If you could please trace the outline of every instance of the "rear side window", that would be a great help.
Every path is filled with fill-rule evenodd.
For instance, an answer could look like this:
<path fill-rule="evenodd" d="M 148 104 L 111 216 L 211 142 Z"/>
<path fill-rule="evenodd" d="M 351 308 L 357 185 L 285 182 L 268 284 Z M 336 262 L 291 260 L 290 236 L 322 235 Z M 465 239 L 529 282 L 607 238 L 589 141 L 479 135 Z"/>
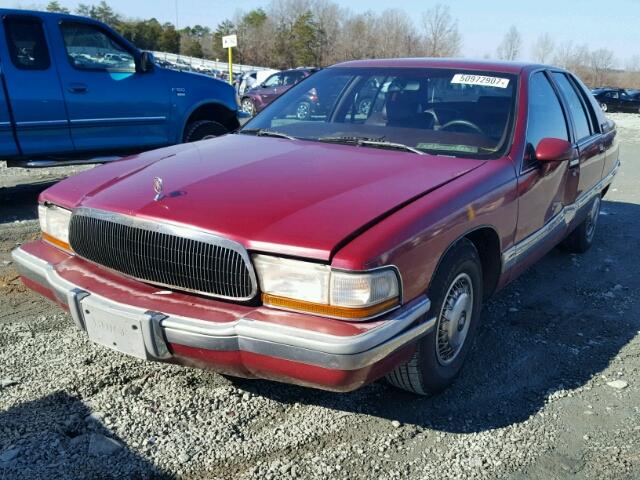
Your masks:
<path fill-rule="evenodd" d="M 532 75 L 529 87 L 529 105 L 527 131 L 528 150 L 535 150 L 539 142 L 544 138 L 557 138 L 569 141 L 566 119 L 557 95 L 545 74 L 541 71 Z M 525 156 L 529 159 L 525 164 L 525 168 L 535 164 L 535 155 L 531 155 L 532 151 L 528 151 L 529 155 Z"/>
<path fill-rule="evenodd" d="M 45 70 L 49 68 L 50 64 L 50 59 L 42 24 L 40 20 L 34 18 L 24 17 L 6 17 L 4 20 L 4 25 L 9 53 L 12 63 L 16 68 L 24 70 Z"/>
<path fill-rule="evenodd" d="M 133 55 L 98 27 L 92 25 L 80 23 L 64 23 L 60 26 L 69 62 L 76 68 L 82 70 L 104 70 L 118 72 L 135 72 L 135 63 Z"/>
<path fill-rule="evenodd" d="M 564 73 L 554 72 L 553 76 L 567 102 L 569 110 L 573 119 L 575 128 L 576 140 L 579 141 L 590 136 L 593 133 L 587 113 L 585 109 L 585 106 L 581 100 L 578 93 L 568 79 Z"/>

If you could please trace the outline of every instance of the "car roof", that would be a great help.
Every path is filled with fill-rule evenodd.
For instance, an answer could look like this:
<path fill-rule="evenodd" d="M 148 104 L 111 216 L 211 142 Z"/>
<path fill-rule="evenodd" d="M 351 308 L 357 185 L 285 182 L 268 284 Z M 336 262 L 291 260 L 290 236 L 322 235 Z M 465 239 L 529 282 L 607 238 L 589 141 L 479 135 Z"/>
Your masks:
<path fill-rule="evenodd" d="M 331 68 L 354 67 L 381 67 L 392 68 L 396 67 L 415 68 L 448 68 L 468 70 L 488 71 L 492 71 L 505 73 L 518 74 L 526 70 L 528 71 L 539 68 L 558 68 L 541 64 L 521 62 L 513 62 L 486 60 L 479 60 L 448 58 L 433 58 L 425 57 L 423 58 L 404 58 L 382 59 L 356 60 L 343 62 L 332 66 Z"/>
<path fill-rule="evenodd" d="M 0 8 L 0 15 L 28 15 L 42 17 L 46 17 L 65 18 L 69 19 L 74 18 L 81 18 L 86 19 L 90 21 L 95 21 L 88 17 L 83 17 L 83 16 L 57 12 L 52 12 L 36 10 L 18 9 L 6 9 Z"/>

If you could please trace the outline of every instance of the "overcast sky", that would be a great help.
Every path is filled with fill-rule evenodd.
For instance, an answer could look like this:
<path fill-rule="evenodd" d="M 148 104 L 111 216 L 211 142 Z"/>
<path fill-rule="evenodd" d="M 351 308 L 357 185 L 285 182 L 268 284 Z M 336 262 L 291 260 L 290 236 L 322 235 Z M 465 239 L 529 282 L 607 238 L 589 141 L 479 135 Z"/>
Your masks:
<path fill-rule="evenodd" d="M 468 57 L 478 57 L 495 53 L 495 48 L 511 24 L 515 25 L 523 36 L 524 46 L 521 56 L 523 60 L 529 59 L 533 43 L 541 33 L 548 32 L 560 43 L 571 40 L 576 44 L 588 44 L 590 49 L 605 48 L 613 49 L 621 67 L 630 56 L 640 54 L 640 0 L 456 0 L 439 2 L 450 6 L 453 17 L 458 19 L 463 42 L 462 53 Z M 254 0 L 108 0 L 109 4 L 119 13 L 129 17 L 142 18 L 155 17 L 162 22 L 169 21 L 176 24 L 176 6 L 179 27 L 198 24 L 214 27 L 225 18 L 231 18 L 238 11 L 267 6 L 268 1 Z M 417 21 L 421 13 L 437 3 L 423 0 L 350 0 L 336 2 L 358 12 L 369 10 L 380 12 L 392 6 L 405 11 Z M 48 1 L 28 0 L 0 0 L 0 6 L 45 6 Z M 60 4 L 73 10 L 79 3 L 97 4 L 99 0 L 85 0 L 81 2 L 70 0 L 59 0 Z"/>

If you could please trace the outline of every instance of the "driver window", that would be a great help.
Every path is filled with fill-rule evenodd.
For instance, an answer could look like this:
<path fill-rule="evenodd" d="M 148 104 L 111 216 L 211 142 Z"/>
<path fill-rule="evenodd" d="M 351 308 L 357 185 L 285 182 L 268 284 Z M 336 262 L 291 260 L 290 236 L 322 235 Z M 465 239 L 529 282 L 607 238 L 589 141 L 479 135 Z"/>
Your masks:
<path fill-rule="evenodd" d="M 69 61 L 74 68 L 81 70 L 102 70 L 135 73 L 135 63 L 133 55 L 117 43 L 109 36 L 99 28 L 89 24 L 65 22 L 61 24 L 62 35 Z"/>
<path fill-rule="evenodd" d="M 529 102 L 527 132 L 527 154 L 524 162 L 523 169 L 528 169 L 538 164 L 535 158 L 535 149 L 542 138 L 557 138 L 569 141 L 566 119 L 556 93 L 543 71 L 532 75 L 529 85 Z"/>

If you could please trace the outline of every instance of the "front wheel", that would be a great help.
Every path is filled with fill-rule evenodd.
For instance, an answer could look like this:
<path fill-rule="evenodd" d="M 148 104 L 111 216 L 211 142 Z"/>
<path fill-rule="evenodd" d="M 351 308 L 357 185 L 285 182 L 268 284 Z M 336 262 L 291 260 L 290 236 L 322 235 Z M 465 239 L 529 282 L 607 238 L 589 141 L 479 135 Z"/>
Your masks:
<path fill-rule="evenodd" d="M 592 202 L 589 212 L 583 222 L 562 242 L 561 246 L 563 249 L 572 253 L 584 253 L 591 247 L 595 235 L 601 204 L 601 196 L 597 195 Z"/>
<path fill-rule="evenodd" d="M 200 121 L 195 121 L 189 124 L 185 130 L 184 139 L 185 143 L 202 140 L 213 138 L 228 133 L 228 129 L 224 125 L 212 120 L 198 120 Z"/>
<path fill-rule="evenodd" d="M 442 391 L 452 383 L 460 371 L 473 340 L 478 323 L 482 304 L 482 269 L 479 256 L 475 246 L 464 238 L 454 245 L 440 264 L 428 292 L 432 303 L 428 317 L 436 320 L 434 328 L 430 333 L 418 341 L 418 346 L 412 358 L 405 364 L 399 366 L 387 376 L 388 382 L 399 388 L 421 395 L 431 395 Z"/>
<path fill-rule="evenodd" d="M 307 120 L 310 118 L 311 114 L 311 106 L 309 102 L 300 102 L 297 107 L 296 112 L 296 116 L 298 120 Z"/>
<path fill-rule="evenodd" d="M 601 105 L 600 105 L 603 112 L 607 112 L 608 110 L 608 105 L 605 103 L 601 103 Z"/>
<path fill-rule="evenodd" d="M 255 106 L 253 102 L 250 98 L 243 98 L 241 102 L 241 107 L 242 111 L 252 116 L 256 115 L 256 110 Z"/>

